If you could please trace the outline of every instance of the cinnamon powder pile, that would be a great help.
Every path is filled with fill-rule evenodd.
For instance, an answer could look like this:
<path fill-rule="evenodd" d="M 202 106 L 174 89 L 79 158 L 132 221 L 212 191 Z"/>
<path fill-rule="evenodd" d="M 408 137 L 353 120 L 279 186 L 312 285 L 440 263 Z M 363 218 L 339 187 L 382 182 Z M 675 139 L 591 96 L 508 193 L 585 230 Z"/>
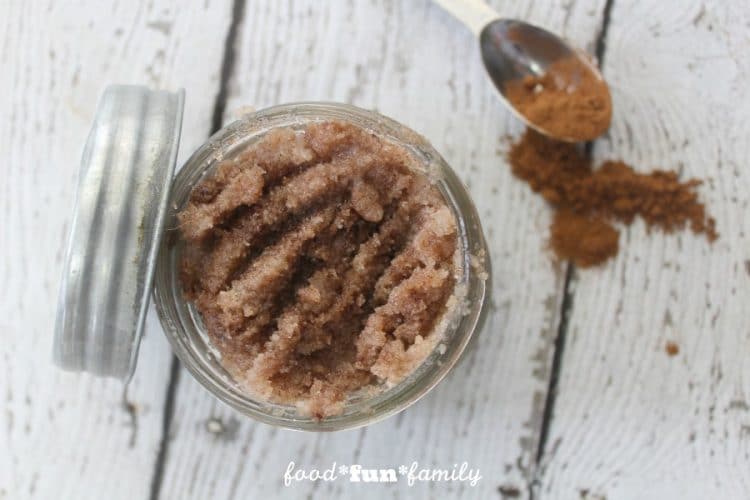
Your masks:
<path fill-rule="evenodd" d="M 533 190 L 543 196 L 556 210 L 550 230 L 550 245 L 559 258 L 572 260 L 582 268 L 599 264 L 617 253 L 619 233 L 612 223 L 617 221 L 628 225 L 639 215 L 649 227 L 671 232 L 685 228 L 704 235 L 712 242 L 718 237 L 714 219 L 707 214 L 705 207 L 699 200 L 696 190 L 702 181 L 694 179 L 680 182 L 676 173 L 671 171 L 655 170 L 649 173 L 638 173 L 630 166 L 620 161 L 606 161 L 597 168 L 592 168 L 591 162 L 578 145 L 552 140 L 528 129 L 518 142 L 512 145 L 508 156 L 514 175 L 528 183 Z"/>
<path fill-rule="evenodd" d="M 592 69 L 575 57 L 566 57 L 551 64 L 541 76 L 531 75 L 507 83 L 504 88 L 505 97 L 528 121 L 555 137 L 576 141 L 591 140 L 601 135 L 609 126 L 612 114 L 611 97 L 606 83 L 597 76 Z"/>

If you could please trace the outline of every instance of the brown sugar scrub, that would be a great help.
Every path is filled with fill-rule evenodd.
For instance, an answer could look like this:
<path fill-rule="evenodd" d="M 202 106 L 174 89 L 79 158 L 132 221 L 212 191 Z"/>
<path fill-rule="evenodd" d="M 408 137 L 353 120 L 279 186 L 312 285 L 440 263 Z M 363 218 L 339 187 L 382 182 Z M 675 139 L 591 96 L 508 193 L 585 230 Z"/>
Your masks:
<path fill-rule="evenodd" d="M 444 198 L 408 150 L 352 124 L 335 121 L 313 122 L 299 129 L 277 127 L 242 152 L 223 162 L 193 189 L 190 200 L 178 215 L 183 241 L 181 280 L 185 297 L 197 307 L 213 345 L 220 351 L 222 365 L 248 393 L 275 403 L 297 405 L 303 413 L 319 418 L 341 413 L 346 397 L 360 389 L 376 391 L 403 379 L 425 360 L 440 340 L 445 319 L 457 305 L 455 285 L 460 278 L 457 223 Z"/>
<path fill-rule="evenodd" d="M 620 161 L 606 161 L 594 169 L 590 160 L 578 145 L 549 139 L 530 129 L 509 149 L 508 159 L 514 175 L 525 182 L 548 201 L 556 211 L 550 230 L 550 246 L 559 258 L 570 260 L 583 267 L 600 264 L 617 253 L 619 234 L 612 222 L 631 224 L 638 215 L 650 228 L 659 228 L 669 233 L 688 227 L 696 234 L 703 234 L 712 242 L 718 237 L 714 219 L 709 216 L 696 191 L 702 181 L 695 179 L 680 182 L 676 172 L 657 170 L 647 173 L 638 173 L 630 166 Z"/>
<path fill-rule="evenodd" d="M 551 64 L 541 76 L 529 76 L 509 82 L 504 89 L 505 98 L 530 122 L 552 136 L 575 141 L 584 141 L 594 139 L 606 131 L 610 124 L 612 113 L 612 104 L 608 86 L 596 74 L 592 69 L 575 57 L 566 57 Z"/>

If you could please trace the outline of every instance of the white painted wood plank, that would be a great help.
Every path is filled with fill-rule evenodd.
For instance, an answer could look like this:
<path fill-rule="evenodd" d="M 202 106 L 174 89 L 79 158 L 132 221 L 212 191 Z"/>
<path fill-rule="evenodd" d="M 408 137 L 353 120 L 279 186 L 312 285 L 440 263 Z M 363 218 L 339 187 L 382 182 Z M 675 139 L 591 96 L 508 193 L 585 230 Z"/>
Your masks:
<path fill-rule="evenodd" d="M 64 245 L 70 225 L 72 203 L 81 151 L 92 121 L 98 97 L 107 83 L 140 83 L 167 88 L 186 87 L 188 92 L 182 151 L 191 151 L 207 137 L 230 7 L 224 2 L 207 1 L 187 9 L 177 0 L 85 2 L 1 2 L 0 11 L 0 150 L 6 156 L 0 166 L 0 319 L 2 367 L 0 371 L 0 498 L 146 499 L 161 434 L 165 386 L 169 371 L 170 351 L 154 317 L 150 317 L 136 375 L 125 395 L 121 382 L 63 373 L 51 365 L 51 342 Z"/>
<path fill-rule="evenodd" d="M 699 191 L 716 217 L 721 238 L 713 245 L 691 234 L 648 234 L 640 223 L 623 232 L 621 254 L 602 269 L 579 272 L 550 441 L 552 448 L 540 498 L 577 498 L 581 490 L 589 490 L 586 498 L 629 499 L 742 499 L 750 497 L 750 323 L 748 319 L 750 260 L 748 207 L 750 203 L 749 139 L 750 107 L 747 97 L 748 65 L 748 10 L 745 2 L 682 2 L 678 5 L 653 0 L 640 2 L 614 2 L 605 58 L 605 74 L 614 87 L 615 121 L 608 138 L 597 144 L 597 158 L 621 157 L 646 170 L 657 166 L 679 169 L 683 176 L 707 179 Z M 665 353 L 665 342 L 676 341 L 681 352 L 673 358 Z"/>
<path fill-rule="evenodd" d="M 178 389 L 174 423 L 162 491 L 165 498 L 277 498 L 313 496 L 324 498 L 440 498 L 461 493 L 467 498 L 492 498 L 500 485 L 515 487 L 525 496 L 535 457 L 559 307 L 562 276 L 552 267 L 544 242 L 549 213 L 541 200 L 510 175 L 500 137 L 521 128 L 499 102 L 481 64 L 476 41 L 458 23 L 428 1 L 335 1 L 327 2 L 249 1 L 238 40 L 236 73 L 230 84 L 228 113 L 245 105 L 260 107 L 300 100 L 335 100 L 378 109 L 423 133 L 450 162 L 469 186 L 483 218 L 493 258 L 494 274 L 494 306 L 487 324 L 472 351 L 437 389 L 403 414 L 366 429 L 323 435 L 283 432 L 245 419 L 216 401 L 183 371 Z M 449 467 L 464 460 L 481 469 L 484 478 L 475 490 L 456 484 L 358 488 L 346 482 L 305 484 L 286 489 L 281 478 L 290 459 L 307 467 L 328 467 L 333 462 L 388 467 L 416 460 L 429 467 Z M 492 2 L 503 14 L 525 18 L 562 32 L 591 50 L 601 18 L 603 2 L 497 2 Z M 212 434 L 206 424 L 212 418 L 224 423 L 224 433 Z"/>

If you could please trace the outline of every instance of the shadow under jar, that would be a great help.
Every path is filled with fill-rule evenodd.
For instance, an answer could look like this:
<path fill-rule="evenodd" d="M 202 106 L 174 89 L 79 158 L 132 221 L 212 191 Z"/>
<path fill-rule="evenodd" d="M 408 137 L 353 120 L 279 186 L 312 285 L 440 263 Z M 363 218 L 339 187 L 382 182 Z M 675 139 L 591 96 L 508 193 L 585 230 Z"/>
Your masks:
<path fill-rule="evenodd" d="M 244 414 L 269 424 L 298 430 L 329 431 L 367 425 L 400 411 L 417 400 L 435 386 L 455 364 L 481 320 L 488 290 L 489 260 L 477 212 L 464 186 L 437 152 L 419 135 L 400 124 L 376 113 L 341 104 L 317 103 L 298 103 L 273 107 L 244 117 L 220 130 L 190 157 L 174 180 L 165 225 L 166 229 L 156 261 L 154 298 L 162 325 L 177 355 L 196 379 L 213 394 Z M 212 230 L 216 223 L 219 235 L 231 231 L 231 218 L 252 217 L 253 205 L 238 208 L 230 214 L 196 214 L 212 224 L 195 224 L 188 236 L 183 229 L 187 208 L 195 209 L 195 188 L 213 183 L 221 168 L 267 138 L 272 131 L 293 130 L 298 138 L 310 127 L 331 125 L 359 131 L 408 155 L 408 166 L 418 178 L 427 178 L 455 223 L 455 250 L 452 256 L 452 271 L 450 295 L 424 340 L 430 352 L 404 376 L 389 382 L 386 377 L 372 376 L 372 382 L 348 392 L 335 411 L 328 413 L 305 410 L 306 406 L 267 397 L 249 387 L 236 363 L 228 363 L 226 343 L 218 350 L 216 342 L 231 334 L 215 326 L 217 319 L 204 314 L 209 306 L 198 307 L 185 277 L 185 257 L 199 245 L 214 246 L 216 236 L 192 233 Z M 256 259 L 272 246 L 284 241 L 287 224 L 281 220 L 286 229 L 277 235 L 272 227 L 257 241 L 248 241 L 249 253 Z M 359 233 L 370 231 L 371 238 L 383 224 L 384 213 L 366 214 L 367 208 L 354 207 L 373 224 L 361 221 Z M 334 215 L 322 207 L 314 213 L 321 217 L 321 225 L 308 228 L 317 236 Z M 225 292 L 238 277 L 238 270 L 231 269 L 216 296 Z M 270 311 L 268 322 L 271 334 L 283 308 Z M 290 184 L 291 175 L 281 175 L 275 186 Z M 247 257 L 242 269 L 247 273 L 252 259 Z M 312 274 L 302 269 L 302 284 Z M 259 196 L 267 196 L 272 187 L 265 186 Z M 300 290 L 298 286 L 286 292 L 291 297 Z M 207 202 L 222 194 L 207 193 Z M 307 166 L 302 159 L 297 174 Z M 348 187 L 349 192 L 358 190 L 357 184 Z M 308 263 L 295 261 L 294 266 L 304 266 Z M 365 186 L 363 196 L 367 199 L 369 187 Z M 245 316 L 254 315 L 257 311 L 245 311 Z M 335 333 L 327 342 L 337 342 Z M 213 326 L 211 333 L 206 325 L 210 321 Z M 336 225 L 347 223 L 337 219 Z M 284 369 L 295 370 L 293 365 Z"/>

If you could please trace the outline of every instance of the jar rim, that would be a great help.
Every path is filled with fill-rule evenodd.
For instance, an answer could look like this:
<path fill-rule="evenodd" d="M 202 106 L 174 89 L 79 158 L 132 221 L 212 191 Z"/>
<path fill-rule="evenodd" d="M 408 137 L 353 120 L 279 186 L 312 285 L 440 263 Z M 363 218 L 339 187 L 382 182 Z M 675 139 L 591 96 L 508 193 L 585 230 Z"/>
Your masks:
<path fill-rule="evenodd" d="M 154 293 L 154 301 L 164 331 L 175 353 L 189 371 L 208 391 L 241 413 L 268 424 L 297 430 L 326 431 L 349 429 L 371 424 L 401 411 L 418 400 L 438 384 L 456 363 L 486 314 L 486 305 L 491 273 L 488 250 L 477 211 L 466 188 L 449 165 L 425 138 L 399 122 L 378 113 L 346 104 L 325 102 L 298 102 L 279 105 L 248 114 L 219 130 L 191 155 L 174 179 L 166 225 L 168 234 L 162 240 L 157 260 Z M 273 129 L 332 119 L 346 121 L 406 147 L 428 168 L 458 224 L 465 296 L 461 314 L 456 314 L 431 354 L 410 374 L 396 384 L 360 401 L 345 404 L 345 413 L 320 420 L 292 411 L 293 407 L 258 400 L 238 387 L 217 360 L 197 312 L 182 296 L 177 269 L 179 264 L 175 249 L 176 215 L 188 198 L 193 186 L 212 170 L 218 161 L 246 147 L 247 143 Z"/>

